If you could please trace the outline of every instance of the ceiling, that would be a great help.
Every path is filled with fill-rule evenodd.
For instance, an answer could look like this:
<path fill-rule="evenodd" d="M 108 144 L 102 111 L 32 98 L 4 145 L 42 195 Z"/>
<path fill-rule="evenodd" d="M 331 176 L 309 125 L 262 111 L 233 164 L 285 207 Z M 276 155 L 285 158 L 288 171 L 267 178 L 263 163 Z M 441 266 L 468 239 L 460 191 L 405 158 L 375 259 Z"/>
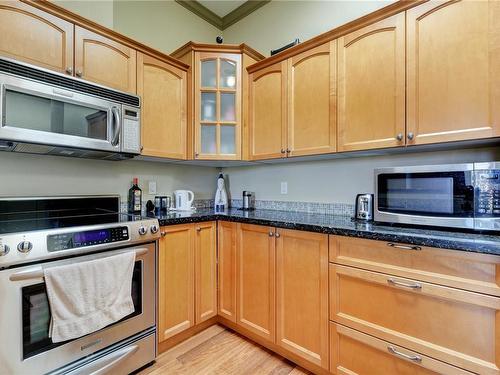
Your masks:
<path fill-rule="evenodd" d="M 262 6 L 270 2 L 272 0 L 187 0 L 175 0 L 175 1 L 201 18 L 215 26 L 221 30 L 223 30 L 247 16 Z"/>
<path fill-rule="evenodd" d="M 245 0 L 238 0 L 240 1 L 234 0 L 199 0 L 197 1 L 220 17 L 224 17 L 225 16 L 246 2 Z"/>

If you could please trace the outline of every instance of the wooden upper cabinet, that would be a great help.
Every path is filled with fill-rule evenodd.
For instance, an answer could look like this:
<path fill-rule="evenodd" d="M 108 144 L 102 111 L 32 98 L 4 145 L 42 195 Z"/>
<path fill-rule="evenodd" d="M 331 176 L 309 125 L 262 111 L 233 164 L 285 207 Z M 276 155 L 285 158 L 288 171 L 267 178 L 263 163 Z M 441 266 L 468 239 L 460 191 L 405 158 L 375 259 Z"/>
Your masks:
<path fill-rule="evenodd" d="M 75 25 L 75 74 L 84 79 L 125 92 L 136 93 L 136 50 L 93 32 Z"/>
<path fill-rule="evenodd" d="M 500 135 L 500 1 L 452 1 L 430 2 L 411 9 L 407 11 L 407 46 L 408 60 L 407 64 L 408 84 L 407 114 L 408 144 L 421 144 L 489 137 Z"/>
<path fill-rule="evenodd" d="M 220 221 L 218 224 L 218 296 L 219 300 L 218 307 L 218 315 L 236 323 L 236 259 L 237 223 Z"/>
<path fill-rule="evenodd" d="M 239 224 L 238 237 L 237 273 L 238 287 L 237 320 L 238 325 L 272 342 L 275 340 L 275 238 L 269 234 L 274 232 L 274 228 L 247 224 Z"/>
<path fill-rule="evenodd" d="M 336 41 L 332 41 L 288 59 L 288 143 L 287 152 L 288 156 L 296 156 L 334 152 L 336 148 L 336 113 L 335 109 L 336 103 Z"/>
<path fill-rule="evenodd" d="M 342 37 L 338 41 L 338 151 L 358 150 L 391 147 L 404 145 L 405 127 L 405 14 L 401 13 L 361 29 Z"/>
<path fill-rule="evenodd" d="M 187 72 L 162 61 L 138 52 L 137 59 L 138 63 L 137 74 L 137 93 L 141 98 L 142 102 L 141 109 L 141 120 L 143 155 L 177 159 L 187 159 L 187 140 L 186 136 L 187 128 Z"/>
<path fill-rule="evenodd" d="M 286 94 L 287 90 L 287 62 L 285 61 L 252 73 L 249 78 L 249 97 L 250 101 L 249 108 L 249 159 L 254 160 L 286 157 L 287 132 Z"/>
<path fill-rule="evenodd" d="M 312 233 L 294 230 L 276 229 L 276 258 L 277 344 L 305 359 L 325 369 L 329 367 L 328 352 L 328 238 L 327 234 Z"/>
<path fill-rule="evenodd" d="M 216 232 L 216 222 L 194 224 L 195 230 L 195 311 L 195 323 L 198 324 L 217 315 L 217 263 Z"/>
<path fill-rule="evenodd" d="M 158 293 L 159 297 L 158 305 L 159 313 L 158 323 L 159 327 L 158 340 L 161 342 L 193 326 L 195 321 L 194 308 L 195 291 L 194 286 L 194 245 L 193 225 L 182 225 L 162 227 L 162 237 L 159 243 L 159 262 L 158 271 L 159 289 Z"/>
<path fill-rule="evenodd" d="M 18 1 L 0 1 L 0 54 L 6 57 L 16 59 L 59 72 L 72 74 L 73 66 L 73 43 L 74 25 L 41 10 Z"/>

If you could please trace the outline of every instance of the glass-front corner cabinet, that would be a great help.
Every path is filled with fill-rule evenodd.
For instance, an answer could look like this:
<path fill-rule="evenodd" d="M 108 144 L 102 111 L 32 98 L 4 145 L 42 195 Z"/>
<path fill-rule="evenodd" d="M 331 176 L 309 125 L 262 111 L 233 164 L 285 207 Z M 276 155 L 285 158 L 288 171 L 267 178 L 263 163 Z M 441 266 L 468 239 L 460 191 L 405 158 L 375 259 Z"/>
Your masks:
<path fill-rule="evenodd" d="M 225 54 L 214 52 L 196 52 L 194 106 L 195 159 L 203 159 L 232 160 L 241 158 L 241 54 Z"/>

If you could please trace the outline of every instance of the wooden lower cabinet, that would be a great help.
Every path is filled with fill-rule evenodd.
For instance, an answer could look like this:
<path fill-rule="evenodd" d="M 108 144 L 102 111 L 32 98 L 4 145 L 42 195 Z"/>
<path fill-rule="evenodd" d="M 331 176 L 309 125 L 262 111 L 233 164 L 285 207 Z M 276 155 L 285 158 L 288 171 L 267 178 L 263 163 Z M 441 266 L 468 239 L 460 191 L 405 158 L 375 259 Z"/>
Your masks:
<path fill-rule="evenodd" d="M 193 326 L 194 322 L 194 300 L 195 296 L 194 285 L 194 229 L 192 225 L 184 225 L 162 227 L 162 236 L 159 243 L 158 289 L 159 298 L 158 303 L 159 309 L 158 330 L 159 343 Z"/>
<path fill-rule="evenodd" d="M 321 367 L 328 369 L 328 242 L 328 236 L 323 234 L 292 230 L 276 229 L 276 313 L 277 334 L 276 343 L 284 348 Z"/>
<path fill-rule="evenodd" d="M 246 224 L 239 224 L 238 234 L 237 271 L 237 324 L 271 342 L 275 341 L 275 247 L 274 228 L 270 227 Z"/>
<path fill-rule="evenodd" d="M 498 374 L 500 361 L 500 299 L 496 297 L 390 275 L 330 263 L 330 320 L 436 359 L 467 370 L 482 374 Z"/>
<path fill-rule="evenodd" d="M 236 321 L 236 297 L 237 293 L 236 282 L 236 268 L 237 234 L 238 224 L 229 222 L 219 222 L 218 225 L 218 315 L 219 315 L 235 323 Z"/>
<path fill-rule="evenodd" d="M 344 326 L 331 322 L 330 327 L 330 342 L 331 364 L 330 371 L 338 375 L 372 375 L 376 374 L 391 375 L 464 375 L 472 373 L 404 348 Z"/>
<path fill-rule="evenodd" d="M 195 323 L 198 324 L 211 318 L 217 315 L 217 259 L 216 236 L 216 222 L 208 222 L 206 223 L 200 223 L 195 225 L 195 304 Z"/>
<path fill-rule="evenodd" d="M 215 316 L 217 311 L 216 294 L 216 222 L 194 224 L 187 224 L 162 227 L 161 232 L 162 236 L 159 243 L 158 290 L 158 317 L 159 342 L 164 341 L 186 330 Z"/>

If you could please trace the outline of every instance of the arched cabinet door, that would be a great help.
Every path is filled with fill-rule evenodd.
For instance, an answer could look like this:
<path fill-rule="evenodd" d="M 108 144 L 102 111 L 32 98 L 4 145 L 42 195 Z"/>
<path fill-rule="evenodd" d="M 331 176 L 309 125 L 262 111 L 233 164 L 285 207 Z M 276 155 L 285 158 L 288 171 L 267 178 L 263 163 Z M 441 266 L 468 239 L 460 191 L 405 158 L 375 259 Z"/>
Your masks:
<path fill-rule="evenodd" d="M 73 70 L 73 45 L 74 25 L 41 10 L 18 1 L 0 1 L 0 55 L 63 73 L 72 74 Z"/>
<path fill-rule="evenodd" d="M 422 144 L 500 136 L 500 1 L 490 1 L 451 1 L 429 2 L 411 9 L 407 11 L 407 74 L 408 86 L 407 111 L 408 145 Z"/>
<path fill-rule="evenodd" d="M 141 128 L 143 155 L 176 159 L 186 159 L 187 140 L 186 136 L 187 128 L 187 73 L 162 61 L 138 52 L 137 89 L 137 94 L 141 97 L 142 103 L 141 113 L 142 117 Z"/>
<path fill-rule="evenodd" d="M 335 40 L 292 57 L 288 59 L 288 139 L 287 156 L 294 156 L 310 155 L 334 152 L 336 148 L 336 114 L 335 110 L 336 102 L 336 42 Z"/>
<path fill-rule="evenodd" d="M 249 149 L 250 159 L 254 160 L 278 158 L 286 157 L 287 133 L 286 109 L 287 75 L 287 62 L 284 61 L 250 74 L 249 81 L 249 132 L 250 140 Z"/>
<path fill-rule="evenodd" d="M 136 94 L 136 50 L 86 29 L 76 26 L 75 29 L 75 75 L 86 80 L 126 92 Z"/>
<path fill-rule="evenodd" d="M 401 146 L 405 143 L 405 14 L 401 13 L 341 37 L 338 41 L 338 151 L 360 150 Z"/>

